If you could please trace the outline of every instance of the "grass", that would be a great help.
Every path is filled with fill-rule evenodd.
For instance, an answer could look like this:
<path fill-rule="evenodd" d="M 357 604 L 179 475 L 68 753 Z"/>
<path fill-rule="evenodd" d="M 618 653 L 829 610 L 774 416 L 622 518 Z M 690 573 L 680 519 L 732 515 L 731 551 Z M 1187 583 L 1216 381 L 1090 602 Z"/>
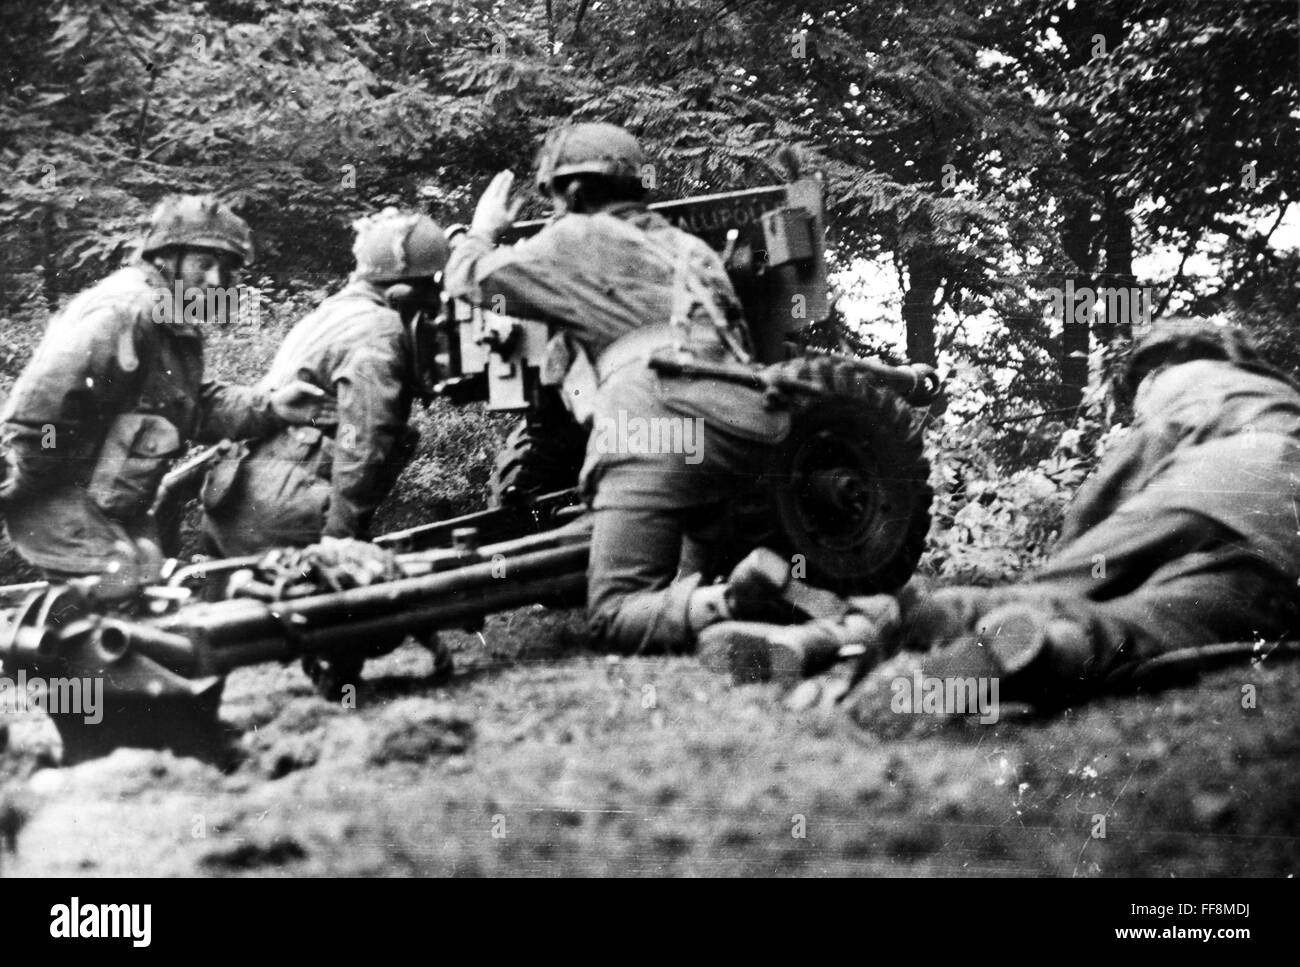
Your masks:
<path fill-rule="evenodd" d="M 353 709 L 317 698 L 296 667 L 262 666 L 231 675 L 221 717 L 238 731 L 239 764 L 227 771 L 167 753 L 129 750 L 63 770 L 39 769 L 53 737 L 47 721 L 13 722 L 10 767 L 9 811 L 24 818 L 6 872 L 45 875 L 956 875 L 1167 876 L 1292 874 L 1300 860 L 1300 820 L 1292 809 L 1300 790 L 1300 730 L 1293 713 L 1300 665 L 1235 670 L 1161 694 L 1108 698 L 1052 719 L 978 725 L 909 717 L 884 729 L 860 729 L 841 708 L 793 710 L 773 685 L 734 687 L 689 659 L 611 659 L 586 649 L 577 614 L 529 609 L 492 618 L 482 634 L 449 634 L 460 671 L 446 687 L 429 685 L 430 656 L 412 643 L 369 665 Z M 1241 708 L 1242 685 L 1257 688 L 1258 708 Z"/>

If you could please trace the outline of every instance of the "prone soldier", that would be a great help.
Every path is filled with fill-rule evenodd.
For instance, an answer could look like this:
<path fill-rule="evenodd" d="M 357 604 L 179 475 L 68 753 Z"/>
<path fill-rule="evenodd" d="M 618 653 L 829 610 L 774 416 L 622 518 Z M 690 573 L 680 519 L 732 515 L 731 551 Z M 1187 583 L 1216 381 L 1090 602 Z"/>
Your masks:
<path fill-rule="evenodd" d="M 189 442 L 265 436 L 291 424 L 309 425 L 326 415 L 322 391 L 290 376 L 278 385 L 256 389 L 204 381 L 202 325 L 218 300 L 201 296 L 232 286 L 236 271 L 253 260 L 252 233 L 245 222 L 212 196 L 168 196 L 155 209 L 138 259 L 76 297 L 53 320 L 0 415 L 6 467 L 0 490 L 10 539 L 23 558 L 55 579 L 128 569 L 144 574 L 163 552 L 174 555 L 178 532 L 163 533 L 150 511 L 163 474 Z"/>
<path fill-rule="evenodd" d="M 926 676 L 997 677 L 1003 700 L 1057 708 L 1133 678 L 1144 665 L 1177 650 L 1220 643 L 1282 640 L 1300 630 L 1300 537 L 1295 498 L 1300 471 L 1300 387 L 1270 364 L 1236 331 L 1196 321 L 1170 322 L 1154 329 L 1134 347 L 1121 378 L 1119 395 L 1133 400 L 1134 422 L 1127 436 L 1106 457 L 1069 506 L 1054 555 L 1028 582 L 1005 588 L 952 587 L 929 592 L 911 585 L 899 596 L 858 599 L 839 620 L 784 627 L 748 622 L 719 623 L 706 632 L 705 648 L 738 673 L 745 669 L 783 670 L 793 678 L 824 667 L 846 648 L 862 652 L 858 675 L 899 649 L 931 651 L 922 664 Z"/>

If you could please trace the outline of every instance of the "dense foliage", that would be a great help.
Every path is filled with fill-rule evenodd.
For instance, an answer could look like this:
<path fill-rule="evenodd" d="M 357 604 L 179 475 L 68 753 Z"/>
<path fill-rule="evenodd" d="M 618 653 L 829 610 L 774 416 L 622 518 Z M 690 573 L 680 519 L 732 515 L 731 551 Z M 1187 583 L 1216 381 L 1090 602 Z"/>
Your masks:
<path fill-rule="evenodd" d="M 1187 4 L 1170 0 L 1023 0 L 990 8 L 967 0 L 920 0 L 907 4 L 799 0 L 658 0 L 629 6 L 601 0 L 233 0 L 179 5 L 153 0 L 34 5 L 2 0 L 0 158 L 9 174 L 0 209 L 7 300 L 63 296 L 123 254 L 145 208 L 166 190 L 213 188 L 233 198 L 257 227 L 267 268 L 280 280 L 346 269 L 348 219 L 379 204 L 423 202 L 445 220 L 465 217 L 471 197 L 497 167 L 526 170 L 539 134 L 565 117 L 602 118 L 629 125 L 651 146 L 661 194 L 723 188 L 772 177 L 769 162 L 780 144 L 798 144 L 820 161 L 832 191 L 837 261 L 887 255 L 898 268 L 909 356 L 924 361 L 963 344 L 960 321 L 987 312 L 1003 323 L 992 351 L 1004 365 L 1059 368 L 1079 389 L 1089 327 L 1047 328 L 1044 285 L 1132 280 L 1134 258 L 1162 243 L 1189 255 L 1208 248 L 1218 284 L 1201 293 L 1183 272 L 1160 282 L 1159 303 L 1189 291 L 1201 309 L 1247 308 L 1262 295 L 1283 311 L 1296 299 L 1258 225 L 1281 217 L 1298 184 L 1296 17 L 1288 0 Z M 1018 388 L 1039 399 L 1057 378 L 1039 378 Z"/>

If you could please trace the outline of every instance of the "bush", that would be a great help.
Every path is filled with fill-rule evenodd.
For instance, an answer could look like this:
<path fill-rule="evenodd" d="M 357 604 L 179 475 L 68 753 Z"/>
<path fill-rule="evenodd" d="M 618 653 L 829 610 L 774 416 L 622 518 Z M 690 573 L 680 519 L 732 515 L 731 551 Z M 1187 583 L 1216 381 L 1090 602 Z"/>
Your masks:
<path fill-rule="evenodd" d="M 1035 435 L 1044 446 L 1051 440 L 1050 455 L 1024 468 L 1010 469 L 998 462 L 994 445 L 1000 431 L 984 423 L 950 424 L 933 427 L 929 437 L 935 498 L 929 552 L 923 560 L 923 570 L 944 582 L 987 585 L 1018 579 L 1045 558 L 1058 533 L 1066 506 L 1096 461 L 1095 455 L 1086 455 L 1084 440 L 1096 435 L 1097 425 L 1083 417 L 1072 427 L 1057 422 L 1044 425 Z"/>
<path fill-rule="evenodd" d="M 426 409 L 414 415 L 412 423 L 420 432 L 420 442 L 416 453 L 377 515 L 374 531 L 380 533 L 475 511 L 486 507 L 495 456 L 515 418 L 514 414 L 496 414 L 486 411 L 480 403 L 460 408 L 442 400 L 434 400 Z"/>

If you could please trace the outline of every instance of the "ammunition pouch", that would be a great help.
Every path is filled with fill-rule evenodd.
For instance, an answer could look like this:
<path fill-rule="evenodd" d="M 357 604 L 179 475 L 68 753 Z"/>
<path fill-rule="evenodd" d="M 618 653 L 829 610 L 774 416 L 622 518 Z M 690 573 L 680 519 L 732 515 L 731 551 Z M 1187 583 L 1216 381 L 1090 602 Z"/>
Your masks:
<path fill-rule="evenodd" d="M 215 517 L 232 511 L 239 502 L 249 498 L 248 489 L 267 491 L 257 495 L 260 501 L 269 500 L 275 494 L 293 493 L 311 486 L 318 480 L 328 480 L 332 457 L 332 443 L 320 428 L 309 426 L 290 426 L 273 436 L 250 442 L 241 441 L 232 445 L 227 454 L 210 469 L 202 491 L 202 500 L 205 511 Z M 244 471 L 247 462 L 257 459 L 257 481 Z"/>
<path fill-rule="evenodd" d="M 780 443 L 789 435 L 792 415 L 788 409 L 770 409 L 765 404 L 765 389 L 708 377 L 684 376 L 668 376 L 656 374 L 657 392 L 664 409 L 679 416 L 703 419 L 707 426 L 735 437 L 769 445 Z"/>
<path fill-rule="evenodd" d="M 117 417 L 110 426 L 100 451 L 86 491 L 94 502 L 110 518 L 126 522 L 147 512 L 172 459 L 180 454 L 182 447 L 179 431 L 170 421 L 156 414 L 128 413 Z"/>
<path fill-rule="evenodd" d="M 646 375 L 654 383 L 656 396 L 665 410 L 680 416 L 703 419 L 707 426 L 739 438 L 769 444 L 778 443 L 788 435 L 790 428 L 789 411 L 768 409 L 764 403 L 765 388 L 701 376 L 666 376 L 655 373 Z M 657 355 L 678 353 L 677 343 L 684 333 L 667 325 L 646 327 L 621 336 L 601 354 L 596 370 L 602 387 L 634 365 L 639 372 L 649 370 L 651 358 Z M 736 361 L 714 327 L 696 324 L 686 332 L 686 352 L 699 361 L 748 368 Z"/>

